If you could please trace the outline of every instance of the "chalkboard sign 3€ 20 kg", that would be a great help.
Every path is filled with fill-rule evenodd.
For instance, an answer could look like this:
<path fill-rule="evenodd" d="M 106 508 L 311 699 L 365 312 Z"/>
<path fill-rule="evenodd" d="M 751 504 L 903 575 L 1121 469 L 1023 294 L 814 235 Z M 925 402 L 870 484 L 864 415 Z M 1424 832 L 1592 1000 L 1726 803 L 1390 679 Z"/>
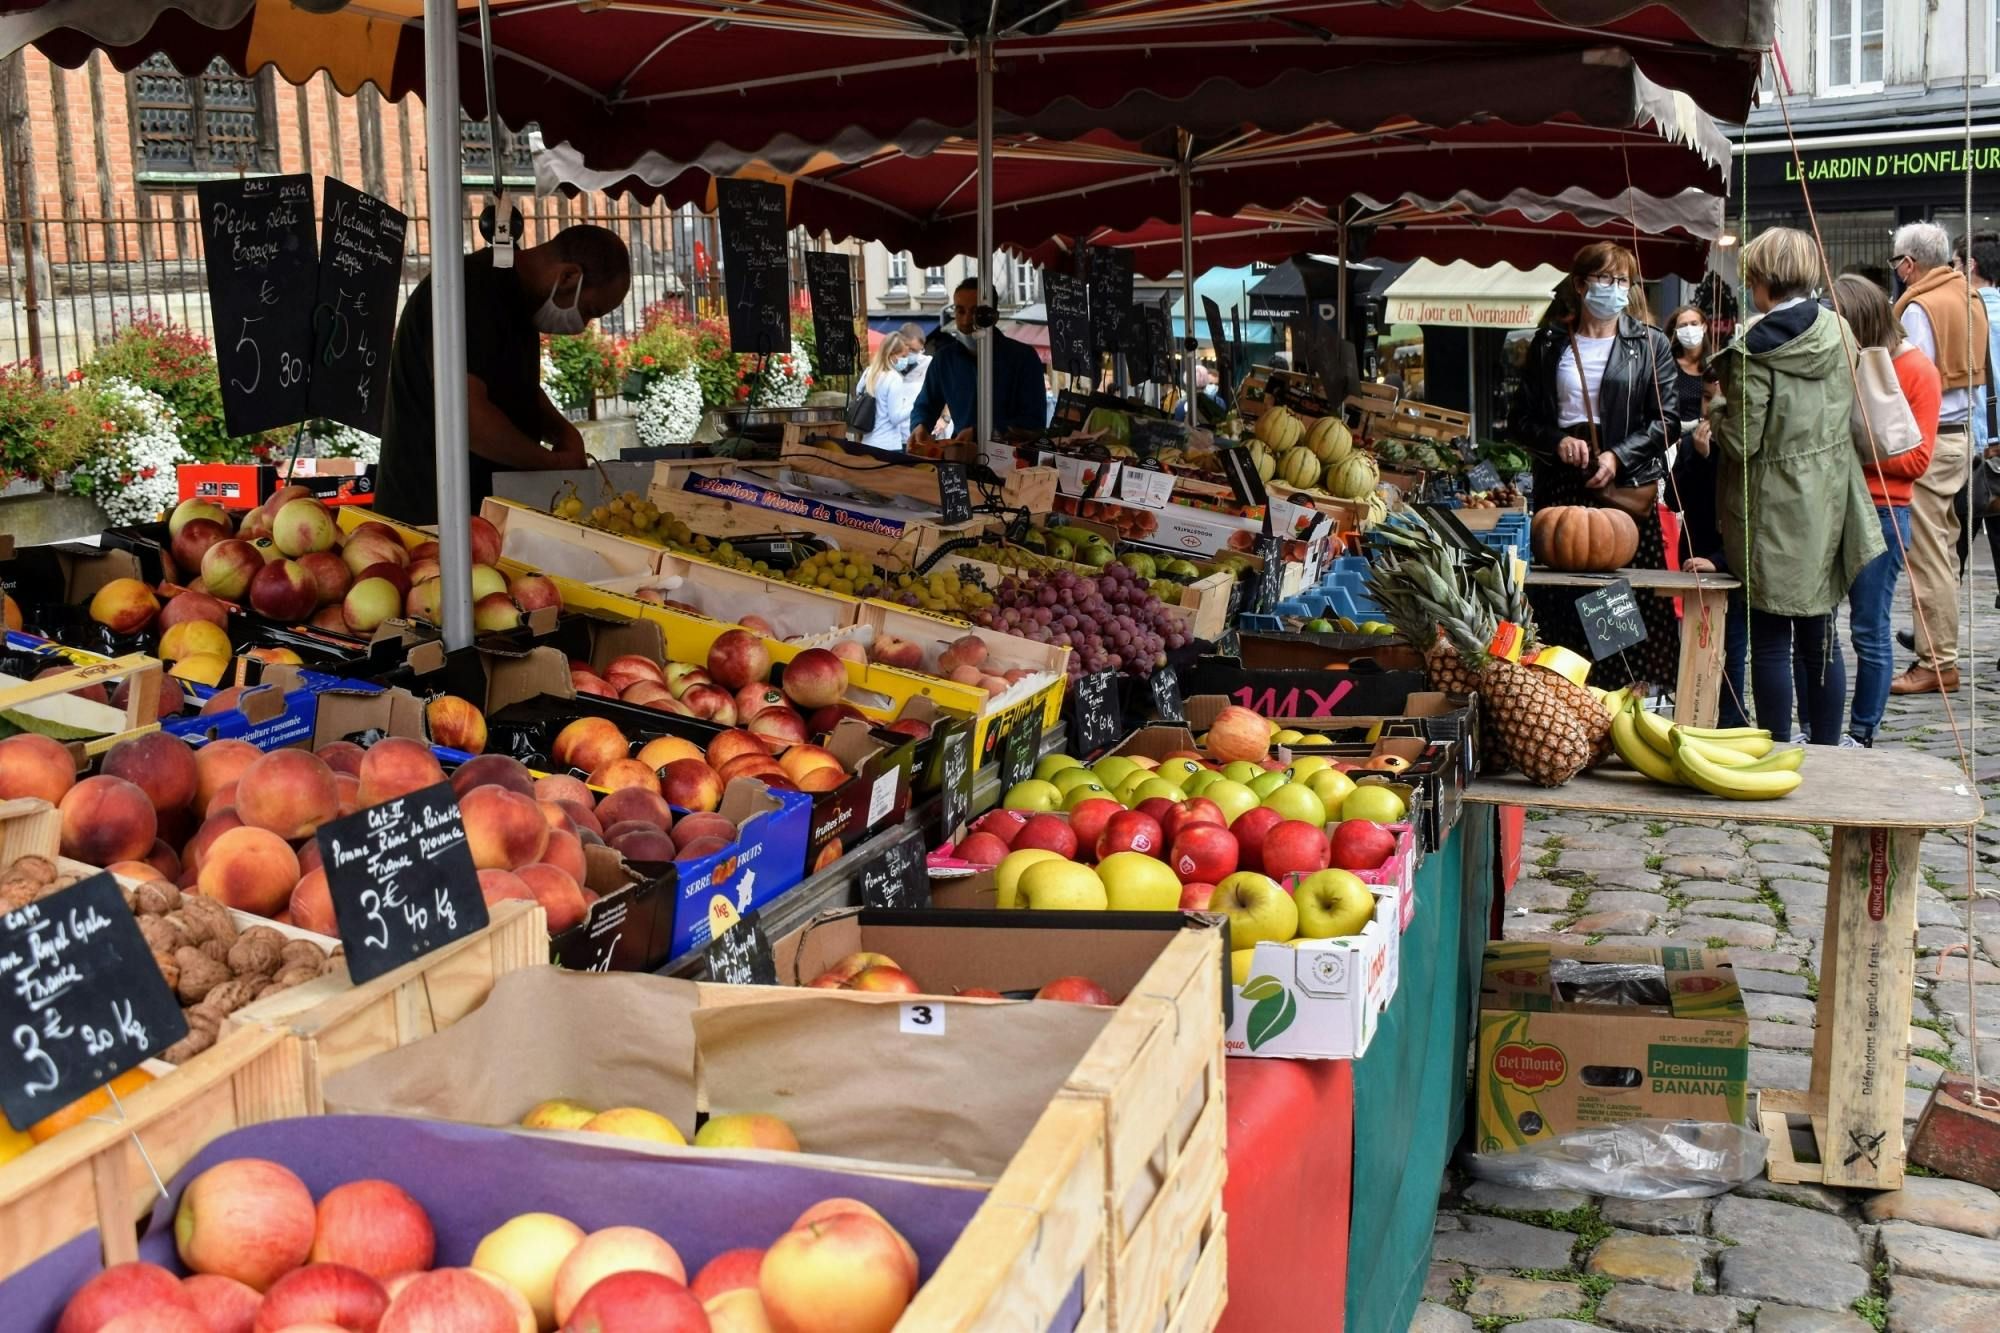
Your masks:
<path fill-rule="evenodd" d="M 225 426 L 232 435 L 251 435 L 308 418 L 309 368 L 314 338 L 312 312 L 318 278 L 311 177 L 304 174 L 203 182 L 197 188 L 200 228 Z"/>
<path fill-rule="evenodd" d="M 112 875 L 104 872 L 0 916 L 0 1107 L 11 1126 L 31 1126 L 186 1037 L 188 1025 Z"/>
<path fill-rule="evenodd" d="M 1100 366 L 1093 347 L 1088 288 L 1084 282 L 1063 274 L 1051 273 L 1045 277 L 1044 288 L 1049 329 L 1051 368 L 1062 373 L 1095 381 Z"/>
<path fill-rule="evenodd" d="M 346 951 L 350 976 L 359 984 L 487 927 L 489 915 L 452 788 L 446 781 L 322 825 L 317 835 L 339 932 Z"/>
<path fill-rule="evenodd" d="M 1121 736 L 1118 673 L 1107 671 L 1077 677 L 1073 682 L 1071 694 L 1071 734 L 1075 757 L 1085 758 L 1114 743 Z"/>

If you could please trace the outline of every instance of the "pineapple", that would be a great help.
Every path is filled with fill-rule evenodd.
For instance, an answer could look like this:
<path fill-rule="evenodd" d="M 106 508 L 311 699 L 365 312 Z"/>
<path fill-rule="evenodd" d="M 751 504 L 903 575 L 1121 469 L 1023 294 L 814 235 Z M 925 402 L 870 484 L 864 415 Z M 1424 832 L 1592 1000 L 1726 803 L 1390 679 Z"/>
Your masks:
<path fill-rule="evenodd" d="M 1551 684 L 1553 673 L 1521 665 L 1489 653 L 1467 621 L 1448 621 L 1445 628 L 1463 662 L 1476 668 L 1483 715 L 1515 766 L 1536 786 L 1560 786 L 1589 765 L 1595 749 L 1565 698 Z"/>
<path fill-rule="evenodd" d="M 1609 753 L 1611 718 L 1602 704 L 1586 690 L 1555 671 L 1534 667 L 1529 669 L 1546 678 L 1555 695 L 1571 710 L 1591 748 L 1593 764 Z"/>

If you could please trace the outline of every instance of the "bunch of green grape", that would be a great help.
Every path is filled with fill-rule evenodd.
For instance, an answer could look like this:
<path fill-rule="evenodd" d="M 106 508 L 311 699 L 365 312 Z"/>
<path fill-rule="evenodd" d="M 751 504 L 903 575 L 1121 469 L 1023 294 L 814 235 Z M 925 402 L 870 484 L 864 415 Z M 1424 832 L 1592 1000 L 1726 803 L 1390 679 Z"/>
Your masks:
<path fill-rule="evenodd" d="M 850 596 L 873 597 L 879 595 L 883 589 L 882 579 L 872 565 L 850 552 L 827 550 L 812 555 L 784 575 L 788 582 Z"/>
<path fill-rule="evenodd" d="M 926 574 L 906 572 L 895 575 L 891 580 L 891 588 L 886 597 L 901 604 L 933 612 L 950 613 L 970 612 L 992 606 L 993 596 L 978 581 L 953 570 L 939 569 Z"/>

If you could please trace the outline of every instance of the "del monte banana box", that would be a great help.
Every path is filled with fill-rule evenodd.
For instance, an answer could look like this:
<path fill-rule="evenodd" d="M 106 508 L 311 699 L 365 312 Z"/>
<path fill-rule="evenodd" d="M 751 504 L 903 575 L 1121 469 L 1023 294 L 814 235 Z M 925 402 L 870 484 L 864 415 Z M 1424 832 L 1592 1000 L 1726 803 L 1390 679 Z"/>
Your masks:
<path fill-rule="evenodd" d="M 1586 1128 L 1639 1119 L 1744 1124 L 1746 1113 L 1748 1017 L 1731 966 L 1712 951 L 1691 947 L 1593 947 L 1527 942 L 1495 942 L 1484 953 L 1475 1080 L 1480 1152 L 1505 1152 Z"/>

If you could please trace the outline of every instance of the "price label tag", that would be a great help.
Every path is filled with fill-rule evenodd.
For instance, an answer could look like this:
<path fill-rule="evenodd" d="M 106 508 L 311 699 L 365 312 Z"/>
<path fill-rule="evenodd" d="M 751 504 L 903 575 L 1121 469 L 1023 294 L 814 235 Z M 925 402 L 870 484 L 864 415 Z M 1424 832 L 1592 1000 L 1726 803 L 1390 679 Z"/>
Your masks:
<path fill-rule="evenodd" d="M 313 308 L 314 354 L 308 399 L 311 416 L 329 418 L 374 435 L 381 433 L 395 324 L 397 291 L 403 270 L 406 216 L 380 200 L 329 176 L 323 181 L 322 232 L 316 303 Z"/>
<path fill-rule="evenodd" d="M 1038 755 L 1039 719 L 1036 707 L 1030 706 L 1019 711 L 1007 724 L 999 743 L 1000 787 L 1002 794 L 1018 783 L 1032 777 Z"/>
<path fill-rule="evenodd" d="M 939 793 L 939 826 L 937 842 L 952 838 L 969 813 L 974 767 L 971 751 L 971 734 L 963 724 L 951 724 L 949 729 L 938 737 L 936 758 Z"/>
<path fill-rule="evenodd" d="M 225 425 L 232 434 L 251 434 L 300 421 L 308 415 L 309 368 L 314 338 L 312 315 L 317 263 L 311 177 L 301 174 L 202 182 L 197 188 L 200 228 Z"/>
<path fill-rule="evenodd" d="M 339 930 L 353 981 L 362 983 L 484 928 L 490 919 L 451 784 L 444 782 L 332 821 L 318 829 L 317 839 Z"/>
<path fill-rule="evenodd" d="M 1499 489 L 1505 484 L 1497 469 L 1491 461 L 1482 460 L 1469 469 L 1466 476 L 1466 483 L 1469 490 L 1481 492 L 1488 492 Z"/>
<path fill-rule="evenodd" d="M 907 1003 L 900 1006 L 900 1031 L 905 1034 L 943 1036 L 946 1032 L 948 1011 L 946 1006 L 934 1003 Z"/>
<path fill-rule="evenodd" d="M 1631 585 L 1625 579 L 1618 579 L 1601 588 L 1579 596 L 1574 604 L 1594 661 L 1601 661 L 1645 641 L 1648 633 Z"/>
<path fill-rule="evenodd" d="M 1165 508 L 1172 498 L 1174 487 L 1173 474 L 1144 467 L 1123 467 L 1118 477 L 1118 498 L 1128 503 L 1155 509 Z"/>
<path fill-rule="evenodd" d="M 0 1109 L 13 1126 L 30 1126 L 186 1037 L 188 1026 L 111 874 L 101 873 L 0 917 Z"/>
<path fill-rule="evenodd" d="M 1149 679 L 1156 719 L 1163 722 L 1185 722 L 1185 710 L 1177 675 L 1171 665 L 1155 670 Z"/>
<path fill-rule="evenodd" d="M 771 946 L 762 929 L 758 911 L 752 910 L 739 916 L 726 897 L 718 895 L 710 903 L 710 939 L 706 953 L 708 979 L 719 983 L 777 985 L 777 973 Z"/>
<path fill-rule="evenodd" d="M 1078 677 L 1071 687 L 1071 732 L 1076 756 L 1087 756 L 1114 743 L 1122 733 L 1117 672 L 1106 671 Z"/>
<path fill-rule="evenodd" d="M 969 522 L 972 517 L 972 506 L 966 467 L 963 463 L 942 462 L 936 465 L 939 488 L 941 521 L 947 527 Z"/>
<path fill-rule="evenodd" d="M 861 870 L 859 878 L 863 905 L 867 907 L 909 909 L 929 906 L 929 880 L 925 860 L 925 841 L 915 829 L 906 829 L 875 860 Z"/>

